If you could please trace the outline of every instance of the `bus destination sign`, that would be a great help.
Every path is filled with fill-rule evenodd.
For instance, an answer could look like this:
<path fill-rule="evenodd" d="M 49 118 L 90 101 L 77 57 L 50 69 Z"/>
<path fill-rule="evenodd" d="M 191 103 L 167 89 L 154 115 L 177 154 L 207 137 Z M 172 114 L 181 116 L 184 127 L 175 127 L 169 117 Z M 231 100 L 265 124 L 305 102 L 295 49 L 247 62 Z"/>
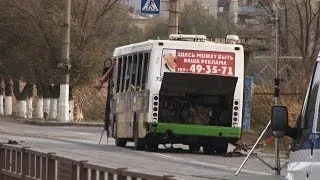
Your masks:
<path fill-rule="evenodd" d="M 235 72 L 235 54 L 231 52 L 204 51 L 186 50 L 182 50 L 164 49 L 162 57 L 162 72 L 177 72 L 186 73 L 209 74 L 217 74 L 222 75 L 233 76 Z"/>

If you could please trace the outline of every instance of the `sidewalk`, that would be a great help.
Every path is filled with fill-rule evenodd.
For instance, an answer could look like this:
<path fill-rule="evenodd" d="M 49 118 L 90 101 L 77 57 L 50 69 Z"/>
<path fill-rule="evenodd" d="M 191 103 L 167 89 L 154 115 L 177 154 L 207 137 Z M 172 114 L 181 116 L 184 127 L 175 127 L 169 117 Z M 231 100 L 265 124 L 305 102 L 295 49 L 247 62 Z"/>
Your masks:
<path fill-rule="evenodd" d="M 253 155 L 256 154 L 261 158 L 264 158 L 271 159 L 275 158 L 275 152 L 264 152 L 263 148 L 257 148 L 255 149 L 254 149 L 250 157 L 252 159 L 258 159 Z M 251 149 L 249 149 L 246 151 L 242 150 L 238 153 L 240 153 L 242 157 L 246 157 L 249 153 Z M 283 151 L 282 153 L 281 150 L 279 156 L 282 161 L 286 161 L 287 160 L 287 156 L 286 156 Z M 229 145 L 228 152 L 232 152 L 235 147 L 236 146 L 234 146 L 230 144 Z M 233 157 L 232 155 L 231 157 Z"/>
<path fill-rule="evenodd" d="M 42 126 L 77 126 L 94 127 L 104 127 L 104 123 L 94 122 L 60 122 L 51 120 L 47 121 L 39 120 L 32 120 L 26 119 L 28 120 L 24 120 L 25 125 L 26 124 Z"/>
<path fill-rule="evenodd" d="M 54 120 L 48 120 L 33 118 L 35 119 L 25 119 L 17 117 L 11 116 L 0 115 L 0 119 L 5 119 L 11 121 L 32 125 L 41 126 L 74 126 L 93 127 L 104 127 L 104 123 L 102 122 L 87 121 L 81 122 L 61 122 Z"/>

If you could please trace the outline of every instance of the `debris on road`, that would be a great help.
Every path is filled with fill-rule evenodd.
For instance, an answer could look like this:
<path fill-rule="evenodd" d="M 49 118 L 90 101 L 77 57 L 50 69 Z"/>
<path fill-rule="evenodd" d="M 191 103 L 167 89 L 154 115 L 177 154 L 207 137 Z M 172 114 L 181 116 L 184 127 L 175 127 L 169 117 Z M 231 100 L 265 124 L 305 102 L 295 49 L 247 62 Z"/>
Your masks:
<path fill-rule="evenodd" d="M 18 142 L 10 140 L 9 140 L 7 144 L 18 144 Z"/>

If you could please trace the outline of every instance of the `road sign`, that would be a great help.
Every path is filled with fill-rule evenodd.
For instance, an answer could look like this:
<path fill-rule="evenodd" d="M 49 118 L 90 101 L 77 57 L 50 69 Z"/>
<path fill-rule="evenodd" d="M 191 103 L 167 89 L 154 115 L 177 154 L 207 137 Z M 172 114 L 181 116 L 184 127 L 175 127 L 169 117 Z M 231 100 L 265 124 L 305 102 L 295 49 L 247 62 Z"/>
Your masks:
<path fill-rule="evenodd" d="M 160 6 L 161 0 L 141 0 L 141 13 L 144 14 L 160 14 Z"/>

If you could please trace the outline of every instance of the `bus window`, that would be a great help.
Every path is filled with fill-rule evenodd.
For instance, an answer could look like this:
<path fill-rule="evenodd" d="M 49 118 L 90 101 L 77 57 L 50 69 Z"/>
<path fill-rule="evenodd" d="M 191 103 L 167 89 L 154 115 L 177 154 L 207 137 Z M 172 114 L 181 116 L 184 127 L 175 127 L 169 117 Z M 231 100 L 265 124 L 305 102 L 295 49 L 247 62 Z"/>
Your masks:
<path fill-rule="evenodd" d="M 124 92 L 126 89 L 126 81 L 127 77 L 126 79 L 127 74 L 128 60 L 128 56 L 124 56 L 122 66 L 123 72 L 120 74 L 122 75 L 121 78 L 122 76 L 121 92 Z"/>
<path fill-rule="evenodd" d="M 143 53 L 140 53 L 138 57 L 139 61 L 138 71 L 137 78 L 137 86 L 138 90 L 141 90 L 142 80 L 142 67 L 144 63 L 144 58 Z"/>
<path fill-rule="evenodd" d="M 144 53 L 144 58 L 143 58 L 144 60 L 142 66 L 143 66 L 142 69 L 143 69 L 142 72 L 142 79 L 141 83 L 142 87 L 142 90 L 144 90 L 146 86 L 147 80 L 148 67 L 149 61 L 149 53 Z"/>
<path fill-rule="evenodd" d="M 139 78 L 138 74 L 139 70 L 139 64 L 140 66 L 139 62 L 140 64 L 139 54 L 136 54 L 134 57 L 135 61 L 134 61 L 136 64 L 135 63 L 136 67 L 134 70 L 135 70 L 135 75 L 134 86 L 137 87 L 138 86 L 137 82 L 138 84 L 138 78 Z"/>
<path fill-rule="evenodd" d="M 146 86 L 147 81 L 147 77 L 149 65 L 149 60 L 150 56 L 149 52 L 147 53 L 143 52 L 141 53 L 133 54 L 125 56 L 118 58 L 119 65 L 118 69 L 117 86 L 117 92 L 124 92 L 130 90 L 132 90 L 132 86 L 134 86 L 134 90 L 144 90 Z"/>
<path fill-rule="evenodd" d="M 130 56 L 127 56 L 126 70 L 125 77 L 125 86 L 124 91 L 128 91 L 130 89 L 131 75 L 132 59 L 132 55 L 128 55 Z"/>
<path fill-rule="evenodd" d="M 136 85 L 135 86 L 136 82 L 137 66 L 137 54 L 134 54 L 133 56 L 132 63 L 130 71 L 130 82 L 129 84 L 135 87 Z"/>
<path fill-rule="evenodd" d="M 116 92 L 120 92 L 122 79 L 122 75 L 121 77 L 123 66 L 122 67 L 123 59 L 124 58 L 120 57 L 118 58 L 117 73 L 117 81 Z"/>

